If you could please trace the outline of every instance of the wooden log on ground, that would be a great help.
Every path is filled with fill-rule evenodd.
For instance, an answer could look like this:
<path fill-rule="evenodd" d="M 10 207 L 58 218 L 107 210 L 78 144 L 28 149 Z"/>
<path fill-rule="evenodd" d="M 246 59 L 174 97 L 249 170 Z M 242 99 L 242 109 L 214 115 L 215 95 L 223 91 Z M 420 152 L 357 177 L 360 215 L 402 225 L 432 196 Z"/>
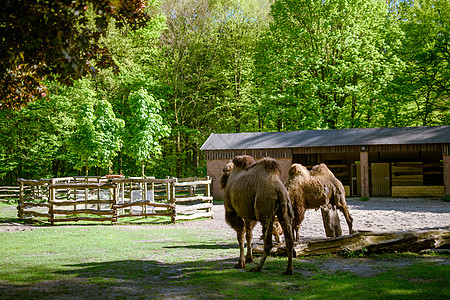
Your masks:
<path fill-rule="evenodd" d="M 393 252 L 418 252 L 428 249 L 446 248 L 450 247 L 450 229 L 444 229 L 440 230 L 420 231 L 384 232 L 358 232 L 354 234 L 339 237 L 318 239 L 303 240 L 302 242 L 294 244 L 294 256 L 301 256 L 322 255 L 332 253 L 337 253 L 366 250 L 370 253 Z M 276 245 L 272 248 L 271 253 L 282 255 L 286 255 L 285 244 L 281 243 Z M 253 252 L 257 254 L 265 252 L 262 244 L 252 244 Z"/>
<path fill-rule="evenodd" d="M 322 218 L 325 230 L 326 236 L 329 237 L 338 237 L 342 235 L 342 229 L 341 231 L 340 221 L 337 210 L 333 207 L 329 208 L 321 208 Z"/>

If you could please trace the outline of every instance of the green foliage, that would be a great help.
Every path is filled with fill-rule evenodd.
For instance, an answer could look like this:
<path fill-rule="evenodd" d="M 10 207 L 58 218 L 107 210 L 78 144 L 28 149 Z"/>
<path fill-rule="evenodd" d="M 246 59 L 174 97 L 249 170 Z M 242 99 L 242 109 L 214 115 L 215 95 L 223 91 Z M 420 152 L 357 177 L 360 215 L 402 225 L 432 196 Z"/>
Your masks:
<path fill-rule="evenodd" d="M 364 247 L 363 246 L 360 250 L 350 251 L 345 251 L 339 254 L 346 257 L 351 258 L 363 257 L 367 255 L 368 253 L 368 249 Z"/>
<path fill-rule="evenodd" d="M 408 5 L 403 6 L 403 21 L 400 25 L 404 33 L 402 40 L 402 47 L 397 51 L 405 63 L 403 68 L 399 69 L 396 77 L 391 86 L 394 92 L 395 102 L 406 103 L 410 116 L 411 122 L 415 122 L 415 125 L 439 125 L 450 124 L 450 105 L 448 99 L 450 95 L 450 56 L 449 52 L 450 22 L 450 14 L 449 10 L 450 4 L 449 0 L 420 0 Z"/>
<path fill-rule="evenodd" d="M 92 159 L 96 152 L 99 144 L 98 137 L 93 123 L 94 121 L 94 109 L 92 103 L 86 102 L 80 106 L 79 112 L 76 120 L 77 126 L 77 130 L 73 132 L 69 140 L 69 149 L 76 155 L 77 155 L 80 161 L 74 168 L 80 169 L 84 166 L 86 170 L 86 175 L 88 175 L 88 167 L 96 164 Z"/>
<path fill-rule="evenodd" d="M 47 75 L 59 74 L 61 81 L 66 82 L 71 78 L 80 78 L 83 74 L 95 71 L 93 64 L 98 68 L 107 68 L 115 65 L 108 50 L 99 40 L 105 33 L 109 19 L 115 19 L 119 22 L 129 24 L 136 28 L 144 25 L 152 18 L 154 1 L 134 0 L 130 1 L 120 0 L 109 1 L 97 0 L 78 0 L 74 1 L 54 0 L 39 0 L 4 2 L 0 14 L 0 27 L 2 39 L 0 46 L 0 109 L 20 108 L 29 102 L 46 96 L 47 90 L 43 77 Z"/>
<path fill-rule="evenodd" d="M 97 136 L 98 146 L 96 153 L 97 166 L 106 166 L 110 167 L 110 163 L 122 146 L 122 136 L 125 123 L 122 119 L 116 118 L 111 105 L 107 100 L 101 100 L 95 104 L 95 113 L 97 117 L 93 123 L 95 127 Z"/>
<path fill-rule="evenodd" d="M 369 201 L 369 197 L 365 196 L 363 197 L 362 197 L 358 200 L 363 201 Z"/>
<path fill-rule="evenodd" d="M 275 85 L 263 90 L 270 107 L 279 106 L 286 108 L 277 118 L 282 119 L 286 111 L 291 115 L 299 115 L 295 121 L 296 127 L 329 128 L 358 127 L 365 124 L 363 117 L 370 117 L 370 112 L 391 75 L 389 58 L 390 54 L 385 44 L 387 11 L 384 1 L 375 0 L 369 1 L 354 0 L 314 1 L 276 1 L 272 6 L 273 22 L 262 46 L 260 57 L 266 55 L 274 63 L 261 65 L 267 70 L 260 71 L 277 77 L 269 81 Z"/>

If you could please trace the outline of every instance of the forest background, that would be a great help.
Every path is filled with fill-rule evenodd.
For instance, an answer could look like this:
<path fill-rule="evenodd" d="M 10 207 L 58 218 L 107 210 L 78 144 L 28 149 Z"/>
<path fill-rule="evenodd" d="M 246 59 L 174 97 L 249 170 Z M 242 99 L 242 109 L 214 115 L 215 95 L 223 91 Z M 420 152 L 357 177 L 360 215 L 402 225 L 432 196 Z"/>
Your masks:
<path fill-rule="evenodd" d="M 74 175 L 104 175 L 109 173 L 137 176 L 142 173 L 159 178 L 167 176 L 185 177 L 206 175 L 206 164 L 200 147 L 211 133 L 383 127 L 450 125 L 450 0 L 389 1 L 379 0 L 199 0 L 129 1 L 140 6 L 146 17 L 139 25 L 124 18 L 106 18 L 94 1 L 82 1 L 83 10 L 74 10 L 69 1 L 22 1 L 16 12 L 3 12 L 0 30 L 11 27 L 13 16 L 31 9 L 28 26 L 38 27 L 42 20 L 46 20 L 47 48 L 52 42 L 63 50 L 50 52 L 52 56 L 61 56 L 72 69 L 68 72 L 55 68 L 49 69 L 50 62 L 26 64 L 27 52 L 19 47 L 7 67 L 2 65 L 2 84 L 0 112 L 0 184 L 17 184 L 17 178 L 35 179 Z M 83 53 L 88 53 L 79 41 L 72 47 L 61 46 L 51 34 L 57 33 L 60 39 L 67 26 L 82 37 L 87 31 L 102 55 L 92 55 L 83 60 Z M 56 3 L 60 12 L 71 15 L 71 25 L 42 17 L 54 12 L 48 3 Z M 23 79 L 30 74 L 37 74 L 41 65 L 47 69 L 37 82 Z M 28 39 L 26 48 L 40 54 L 34 47 L 43 43 L 41 38 Z M 78 53 L 86 68 L 80 69 L 74 62 Z M 4 74 L 20 79 L 6 85 Z M 3 35 L 2 47 L 9 42 Z M 121 1 L 109 1 L 119 6 Z M 70 49 L 79 51 L 70 55 Z"/>

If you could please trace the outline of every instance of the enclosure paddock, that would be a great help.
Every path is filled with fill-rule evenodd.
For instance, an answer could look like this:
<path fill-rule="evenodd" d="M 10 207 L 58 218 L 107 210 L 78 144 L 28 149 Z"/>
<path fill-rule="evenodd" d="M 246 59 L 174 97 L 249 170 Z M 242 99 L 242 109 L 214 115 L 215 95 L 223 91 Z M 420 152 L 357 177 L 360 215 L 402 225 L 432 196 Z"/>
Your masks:
<path fill-rule="evenodd" d="M 214 202 L 210 192 L 211 181 L 210 177 L 202 178 L 186 178 L 182 179 L 172 178 L 163 179 L 128 177 L 130 178 L 117 177 L 78 176 L 70 177 L 35 180 L 19 179 L 19 192 L 18 217 L 27 220 L 55 223 L 60 222 L 87 221 L 109 221 L 113 223 L 124 223 L 134 221 L 138 218 L 142 221 L 149 221 L 148 217 L 168 217 L 173 224 L 178 220 L 188 220 L 205 217 L 213 217 L 212 207 Z"/>

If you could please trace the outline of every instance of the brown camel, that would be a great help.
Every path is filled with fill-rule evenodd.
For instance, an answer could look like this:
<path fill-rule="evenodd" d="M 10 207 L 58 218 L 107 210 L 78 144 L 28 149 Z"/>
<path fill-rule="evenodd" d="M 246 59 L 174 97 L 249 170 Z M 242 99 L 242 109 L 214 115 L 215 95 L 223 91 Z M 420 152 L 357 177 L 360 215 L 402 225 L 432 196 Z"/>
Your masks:
<path fill-rule="evenodd" d="M 235 266 L 237 268 L 244 268 L 246 263 L 253 261 L 251 245 L 253 228 L 259 220 L 263 228 L 264 246 L 264 253 L 258 265 L 249 271 L 260 271 L 272 247 L 272 230 L 275 216 L 277 216 L 284 232 L 288 257 L 288 265 L 284 274 L 292 274 L 293 270 L 292 260 L 293 252 L 293 244 L 292 225 L 293 212 L 290 199 L 286 189 L 280 179 L 281 170 L 278 163 L 274 160 L 270 158 L 265 158 L 256 163 L 252 157 L 244 155 L 245 156 L 237 156 L 229 163 L 225 166 L 224 171 L 220 180 L 222 188 L 225 189 L 224 197 L 225 215 L 226 222 L 237 232 L 237 238 L 240 250 L 240 254 L 238 262 Z M 244 256 L 245 249 L 244 244 L 244 231 L 247 244 L 247 254 Z"/>
<path fill-rule="evenodd" d="M 294 213 L 293 228 L 295 241 L 299 241 L 299 231 L 301 223 L 303 220 L 306 209 L 314 209 L 334 207 L 340 210 L 344 214 L 350 233 L 353 233 L 352 225 L 353 220 L 349 213 L 347 204 L 345 198 L 345 191 L 342 184 L 326 166 L 325 164 L 315 165 L 310 173 L 307 168 L 300 164 L 293 164 L 289 170 L 289 178 L 286 182 L 286 186 L 293 205 Z"/>

